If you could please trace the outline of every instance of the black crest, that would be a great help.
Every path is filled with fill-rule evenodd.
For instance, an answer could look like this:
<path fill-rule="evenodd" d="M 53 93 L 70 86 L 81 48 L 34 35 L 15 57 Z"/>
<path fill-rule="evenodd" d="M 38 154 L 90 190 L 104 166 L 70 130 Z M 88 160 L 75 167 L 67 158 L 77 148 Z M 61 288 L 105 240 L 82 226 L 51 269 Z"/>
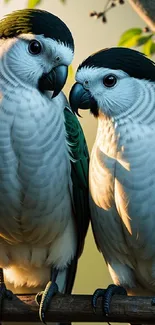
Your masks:
<path fill-rule="evenodd" d="M 135 50 L 129 49 L 130 48 L 117 47 L 113 47 L 115 48 L 104 49 L 90 56 L 84 61 L 82 63 L 79 67 L 78 70 L 85 66 L 92 67 L 107 68 L 119 70 L 122 70 L 127 73 L 132 77 L 140 79 L 145 79 L 153 81 L 155 81 L 155 63 L 149 59 L 143 54 Z"/>
<path fill-rule="evenodd" d="M 70 31 L 63 21 L 56 16 L 46 11 L 41 10 L 29 9 L 24 9 L 22 10 L 15 11 L 8 15 L 0 21 L 0 38 L 9 38 L 16 37 L 21 34 L 26 33 L 24 34 L 31 33 L 37 35 L 44 35 L 44 37 L 48 37 L 62 42 L 67 45 L 72 49 L 74 49 L 74 43 L 72 35 Z"/>

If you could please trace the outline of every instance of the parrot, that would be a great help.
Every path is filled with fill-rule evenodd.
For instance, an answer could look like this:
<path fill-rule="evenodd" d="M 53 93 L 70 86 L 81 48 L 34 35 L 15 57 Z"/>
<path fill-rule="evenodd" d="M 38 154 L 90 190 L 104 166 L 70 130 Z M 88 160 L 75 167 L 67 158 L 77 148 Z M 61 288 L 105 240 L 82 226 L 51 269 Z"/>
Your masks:
<path fill-rule="evenodd" d="M 155 295 L 155 169 L 154 165 L 155 157 L 155 63 L 141 52 L 133 49 L 121 47 L 113 47 L 102 49 L 86 58 L 79 66 L 76 73 L 76 81 L 70 92 L 69 99 L 71 107 L 74 113 L 78 114 L 78 109 L 90 109 L 90 111 L 98 121 L 96 137 L 90 157 L 89 176 L 89 195 L 92 229 L 98 250 L 102 253 L 114 284 L 110 284 L 107 289 L 96 289 L 92 297 L 92 305 L 95 311 L 98 298 L 102 296 L 103 304 L 103 311 L 105 315 L 109 315 L 111 299 L 114 294 L 127 295 Z"/>
<path fill-rule="evenodd" d="M 79 258 L 82 253 L 90 218 L 89 205 L 89 192 L 88 177 L 89 155 L 87 145 L 82 128 L 78 119 L 71 109 L 68 101 L 62 89 L 66 82 L 68 72 L 68 68 L 72 61 L 74 52 L 74 42 L 71 32 L 61 19 L 49 12 L 38 9 L 24 9 L 14 11 L 4 17 L 0 22 L 0 312 L 4 299 L 12 299 L 13 293 L 6 287 L 5 280 L 15 286 L 35 287 L 40 286 L 46 288 L 37 294 L 36 300 L 39 305 L 39 312 L 40 320 L 45 324 L 45 315 L 53 296 L 58 292 L 71 294 L 76 273 Z"/>

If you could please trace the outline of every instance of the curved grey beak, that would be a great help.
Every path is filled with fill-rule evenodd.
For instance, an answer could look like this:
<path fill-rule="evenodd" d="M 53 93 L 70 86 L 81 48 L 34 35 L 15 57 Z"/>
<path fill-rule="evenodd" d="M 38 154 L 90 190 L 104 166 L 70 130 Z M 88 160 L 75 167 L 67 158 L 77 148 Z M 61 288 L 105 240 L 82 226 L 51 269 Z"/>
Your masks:
<path fill-rule="evenodd" d="M 72 88 L 70 92 L 69 99 L 70 105 L 72 109 L 72 111 L 76 113 L 79 117 L 78 109 L 90 109 L 93 114 L 96 115 L 95 112 L 98 112 L 98 106 L 96 101 L 91 95 L 89 91 L 85 89 L 84 88 L 80 83 L 75 83 Z"/>
<path fill-rule="evenodd" d="M 47 90 L 49 90 L 53 91 L 53 93 L 52 98 L 56 97 L 60 92 L 64 86 L 66 82 L 68 74 L 68 67 L 64 65 L 60 65 L 60 66 L 54 68 L 47 74 L 43 74 L 39 81 L 38 87 L 41 92 L 43 92 Z"/>

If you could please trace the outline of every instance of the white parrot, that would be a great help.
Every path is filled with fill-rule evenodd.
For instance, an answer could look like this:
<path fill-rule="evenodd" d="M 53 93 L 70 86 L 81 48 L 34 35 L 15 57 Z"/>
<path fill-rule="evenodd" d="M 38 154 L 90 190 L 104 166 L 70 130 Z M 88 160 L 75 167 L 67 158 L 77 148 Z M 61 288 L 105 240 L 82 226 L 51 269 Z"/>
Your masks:
<path fill-rule="evenodd" d="M 89 221 L 88 178 L 88 151 L 83 133 L 77 118 L 72 112 L 64 95 L 61 91 L 67 79 L 68 67 L 73 59 L 74 43 L 70 30 L 59 18 L 48 12 L 39 10 L 25 9 L 10 14 L 0 21 L 0 308 L 5 297 L 11 297 L 11 293 L 6 288 L 3 277 L 3 269 L 6 280 L 17 286 L 25 285 L 29 287 L 43 286 L 47 285 L 44 291 L 37 296 L 37 300 L 40 305 L 40 319 L 45 323 L 45 312 L 52 297 L 58 290 L 64 293 L 70 293 L 73 286 L 77 265 L 78 258 L 82 252 Z"/>
<path fill-rule="evenodd" d="M 96 138 L 91 154 L 89 176 L 91 218 L 93 231 L 98 249 L 102 252 L 115 285 L 110 285 L 107 290 L 98 289 L 93 296 L 93 305 L 94 309 L 99 296 L 104 296 L 104 312 L 108 314 L 112 295 L 116 293 L 125 294 L 155 295 L 155 162 L 155 63 L 141 53 L 132 49 L 122 48 L 109 48 L 98 52 L 88 57 L 79 67 L 76 74 L 76 83 L 73 87 L 70 94 L 70 102 L 73 110 L 78 113 L 78 108 L 86 109 L 90 108 L 91 113 L 98 119 L 98 126 Z"/>

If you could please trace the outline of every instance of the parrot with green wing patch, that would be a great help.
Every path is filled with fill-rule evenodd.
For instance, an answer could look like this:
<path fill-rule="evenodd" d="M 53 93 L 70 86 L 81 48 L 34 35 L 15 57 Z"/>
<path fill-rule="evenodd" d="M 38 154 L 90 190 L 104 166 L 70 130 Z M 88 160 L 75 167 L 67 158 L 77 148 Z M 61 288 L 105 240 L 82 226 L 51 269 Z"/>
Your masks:
<path fill-rule="evenodd" d="M 50 13 L 42 10 L 26 9 L 13 12 L 0 21 L 0 311 L 4 299 L 12 297 L 12 293 L 6 288 L 4 278 L 15 286 L 44 287 L 44 291 L 37 294 L 36 300 L 40 306 L 39 311 L 40 318 L 45 324 L 45 314 L 54 294 L 58 292 L 65 293 L 71 293 L 74 282 L 78 260 L 82 252 L 89 222 L 88 181 L 88 173 L 89 155 L 83 132 L 78 120 L 71 110 L 65 96 L 61 90 L 65 84 L 68 72 L 68 67 L 72 62 L 74 51 L 74 42 L 71 32 L 62 20 Z"/>

